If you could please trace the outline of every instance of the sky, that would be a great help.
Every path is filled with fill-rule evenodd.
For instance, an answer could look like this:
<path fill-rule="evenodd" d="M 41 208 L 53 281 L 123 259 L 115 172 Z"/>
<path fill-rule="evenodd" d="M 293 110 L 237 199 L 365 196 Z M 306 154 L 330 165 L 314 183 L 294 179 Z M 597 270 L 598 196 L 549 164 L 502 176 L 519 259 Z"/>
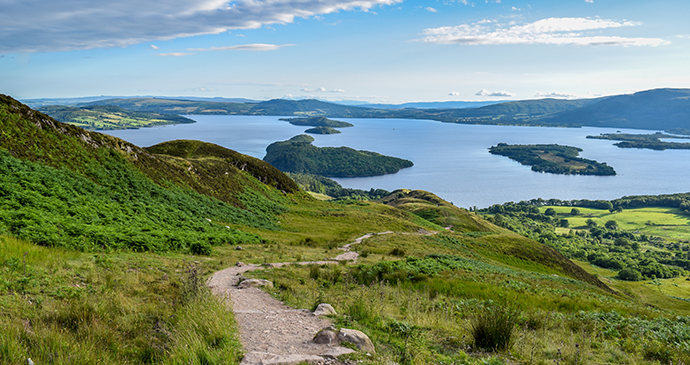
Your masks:
<path fill-rule="evenodd" d="M 397 103 L 427 101 L 516 100 L 542 98 L 587 98 L 667 87 L 685 88 L 690 86 L 690 0 L 488 0 L 481 1 L 459 0 L 157 0 L 0 0 L 0 92 L 18 99 L 141 95 L 246 98 L 260 100 L 280 98 L 312 98 L 334 101 L 345 100 L 378 103 Z"/>

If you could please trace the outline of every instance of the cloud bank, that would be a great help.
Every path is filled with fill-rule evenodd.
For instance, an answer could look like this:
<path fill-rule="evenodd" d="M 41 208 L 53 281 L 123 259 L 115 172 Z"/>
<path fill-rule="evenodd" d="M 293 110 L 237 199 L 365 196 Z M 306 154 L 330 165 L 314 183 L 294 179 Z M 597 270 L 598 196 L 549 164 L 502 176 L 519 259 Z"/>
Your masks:
<path fill-rule="evenodd" d="M 668 41 L 658 38 L 634 38 L 615 36 L 593 35 L 591 31 L 625 27 L 637 26 L 641 23 L 626 21 L 619 22 L 603 19 L 577 18 L 548 18 L 531 23 L 520 25 L 505 25 L 497 23 L 478 22 L 476 23 L 425 29 L 422 34 L 426 35 L 424 42 L 440 44 L 485 45 L 532 44 L 571 45 L 591 46 L 596 45 L 649 46 L 656 46 L 669 43 Z"/>
<path fill-rule="evenodd" d="M 299 91 L 312 93 L 315 92 L 319 92 L 324 93 L 322 92 L 339 93 L 343 93 L 346 91 L 343 89 L 337 89 L 327 90 L 327 89 L 323 87 L 318 87 L 320 88 L 312 89 L 307 88 L 303 88 Z"/>
<path fill-rule="evenodd" d="M 503 91 L 497 91 L 493 92 L 486 90 L 483 89 L 474 94 L 477 96 L 496 97 L 511 97 L 515 95 L 515 94 L 509 92 Z"/>
<path fill-rule="evenodd" d="M 198 48 L 191 48 L 187 50 L 192 51 L 222 51 L 237 50 L 260 51 L 270 51 L 277 50 L 283 47 L 294 46 L 294 44 L 277 45 L 271 44 L 246 44 L 244 45 L 240 45 L 224 47 Z"/>
<path fill-rule="evenodd" d="M 545 93 L 538 92 L 533 96 L 541 98 L 566 98 L 570 99 L 577 98 L 577 96 L 572 94 L 560 93 L 555 92 Z"/>
<path fill-rule="evenodd" d="M 137 0 L 90 1 L 78 0 L 1 0 L 0 5 L 0 53 L 41 52 L 63 51 L 96 48 L 121 47 L 146 42 L 207 34 L 217 34 L 233 29 L 253 29 L 268 24 L 284 24 L 293 22 L 297 18 L 304 18 L 341 11 L 358 10 L 367 11 L 376 6 L 393 4 L 402 0 L 184 0 L 141 1 Z"/>

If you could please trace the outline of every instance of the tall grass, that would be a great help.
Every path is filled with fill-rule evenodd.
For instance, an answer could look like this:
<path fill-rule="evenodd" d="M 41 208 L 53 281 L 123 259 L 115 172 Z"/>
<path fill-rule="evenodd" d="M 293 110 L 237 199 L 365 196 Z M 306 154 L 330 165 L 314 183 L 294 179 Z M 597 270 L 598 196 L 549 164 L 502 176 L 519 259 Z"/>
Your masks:
<path fill-rule="evenodd" d="M 472 321 L 470 331 L 476 348 L 492 351 L 507 351 L 511 347 L 515 330 L 520 314 L 518 310 L 503 305 L 486 308 L 478 312 Z"/>
<path fill-rule="evenodd" d="M 242 356 L 233 315 L 225 303 L 211 294 L 203 282 L 204 268 L 185 264 L 186 256 L 123 253 L 94 255 L 38 246 L 10 237 L 0 236 L 0 336 L 0 364 L 25 363 L 29 357 L 37 364 L 146 364 L 152 363 L 171 364 L 237 364 Z"/>

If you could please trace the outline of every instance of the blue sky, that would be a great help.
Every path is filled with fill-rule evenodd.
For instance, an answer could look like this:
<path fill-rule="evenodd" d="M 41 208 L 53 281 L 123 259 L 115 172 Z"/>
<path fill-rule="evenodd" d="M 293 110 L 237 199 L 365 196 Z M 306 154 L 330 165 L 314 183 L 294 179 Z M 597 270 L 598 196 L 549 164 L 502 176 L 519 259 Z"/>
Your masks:
<path fill-rule="evenodd" d="M 212 96 L 266 99 L 287 97 L 398 103 L 416 101 L 529 99 L 547 97 L 595 97 L 665 87 L 690 87 L 690 4 L 687 0 L 663 1 L 619 0 L 484 1 L 440 0 L 425 1 L 373 0 L 164 0 L 160 1 L 124 0 L 0 0 L 0 92 L 20 99 L 106 95 Z"/>

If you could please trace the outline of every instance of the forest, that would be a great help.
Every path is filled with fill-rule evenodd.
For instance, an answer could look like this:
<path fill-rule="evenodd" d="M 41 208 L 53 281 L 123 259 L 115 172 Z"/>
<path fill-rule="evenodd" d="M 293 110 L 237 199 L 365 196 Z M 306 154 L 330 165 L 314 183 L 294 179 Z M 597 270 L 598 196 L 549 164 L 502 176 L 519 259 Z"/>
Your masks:
<path fill-rule="evenodd" d="M 621 141 L 614 144 L 616 146 L 622 148 L 641 148 L 657 150 L 676 149 L 690 149 L 690 143 L 684 143 L 661 141 L 665 138 L 686 139 L 690 139 L 690 137 L 676 136 L 658 132 L 653 134 L 639 134 L 611 133 L 603 134 L 596 136 L 592 136 L 592 135 L 585 137 L 591 139 L 603 139 Z"/>
<path fill-rule="evenodd" d="M 284 172 L 303 173 L 326 176 L 339 177 L 372 176 L 398 172 L 400 169 L 413 166 L 411 161 L 394 157 L 386 156 L 373 152 L 357 150 L 346 147 L 324 147 L 320 148 L 312 145 L 313 137 L 306 135 L 298 135 L 286 141 L 272 143 L 266 148 L 267 153 L 264 160 Z"/>
<path fill-rule="evenodd" d="M 479 214 L 485 214 L 493 223 L 553 247 L 571 259 L 584 261 L 596 266 L 616 271 L 618 279 L 632 281 L 651 280 L 686 275 L 690 267 L 690 241 L 668 234 L 668 228 L 681 229 L 678 225 L 685 227 L 687 218 L 676 218 L 682 211 L 687 215 L 688 194 L 679 194 L 675 196 L 642 197 L 627 197 L 611 201 L 564 201 L 538 199 L 516 203 L 511 202 L 479 210 Z M 677 210 L 682 206 L 684 211 Z M 670 207 L 665 209 L 656 207 Z"/>
<path fill-rule="evenodd" d="M 552 144 L 526 145 L 509 145 L 505 143 L 500 143 L 496 146 L 489 147 L 489 152 L 493 154 L 505 156 L 518 162 L 523 165 L 531 166 L 532 171 L 558 174 L 581 175 L 616 175 L 616 171 L 605 163 L 600 163 L 596 161 L 577 157 L 582 149 L 575 147 Z"/>
<path fill-rule="evenodd" d="M 354 125 L 350 123 L 329 119 L 323 116 L 314 116 L 316 117 L 293 118 L 281 118 L 278 120 L 287 121 L 291 124 L 301 126 L 324 127 L 338 128 L 353 127 Z"/>

